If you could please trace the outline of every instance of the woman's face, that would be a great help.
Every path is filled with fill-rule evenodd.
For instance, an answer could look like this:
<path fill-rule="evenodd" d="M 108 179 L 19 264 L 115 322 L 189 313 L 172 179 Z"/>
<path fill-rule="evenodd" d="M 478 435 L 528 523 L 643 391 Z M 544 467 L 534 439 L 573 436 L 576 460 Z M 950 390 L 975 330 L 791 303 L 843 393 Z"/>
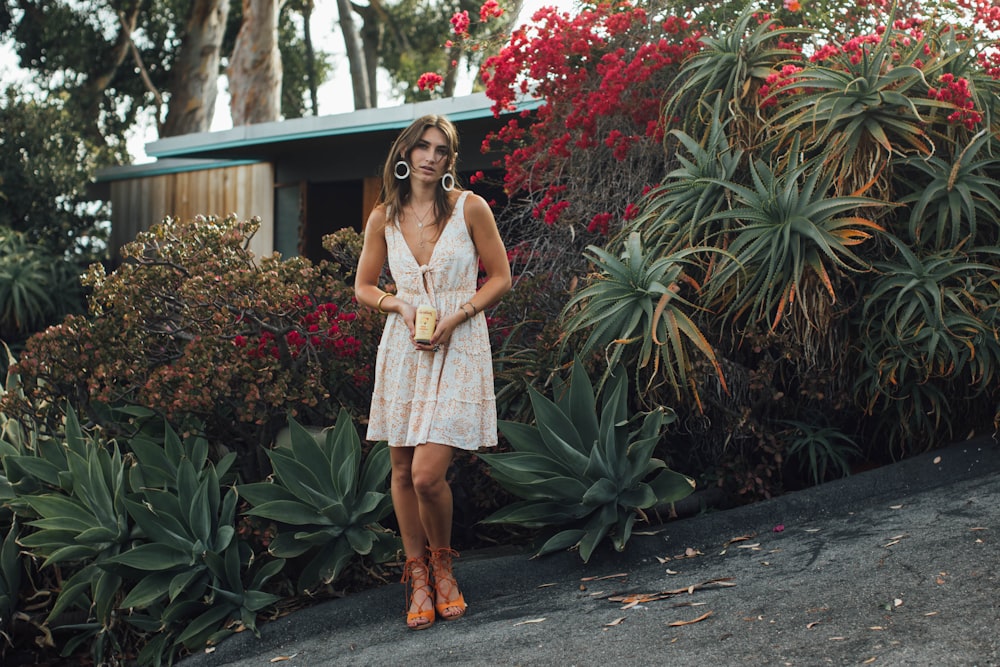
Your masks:
<path fill-rule="evenodd" d="M 424 131 L 409 155 L 412 178 L 428 181 L 434 181 L 440 179 L 449 167 L 450 147 L 446 135 L 439 129 L 435 127 L 428 127 Z"/>

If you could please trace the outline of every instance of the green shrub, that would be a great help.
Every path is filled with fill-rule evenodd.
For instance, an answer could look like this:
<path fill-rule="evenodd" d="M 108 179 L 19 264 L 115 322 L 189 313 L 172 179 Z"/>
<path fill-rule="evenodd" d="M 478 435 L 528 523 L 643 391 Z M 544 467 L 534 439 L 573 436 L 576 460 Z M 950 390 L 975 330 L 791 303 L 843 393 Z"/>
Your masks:
<path fill-rule="evenodd" d="M 246 247 L 258 223 L 201 218 L 185 222 L 169 219 L 142 234 L 124 249 L 125 263 L 108 275 L 100 265 L 92 266 L 85 282 L 93 289 L 88 315 L 74 316 L 30 339 L 17 367 L 24 385 L 24 399 L 7 396 L 0 409 L 15 418 L 58 424 L 66 400 L 90 420 L 103 420 L 106 406 L 137 405 L 155 409 L 176 424 L 193 417 L 201 422 L 211 443 L 239 453 L 240 473 L 249 481 L 266 475 L 266 462 L 260 449 L 269 445 L 290 414 L 306 424 L 322 426 L 332 422 L 342 406 L 358 414 L 366 412 L 370 393 L 370 371 L 377 342 L 378 315 L 355 306 L 352 290 L 326 264 L 314 265 L 300 257 L 282 261 L 278 256 L 256 260 Z"/>

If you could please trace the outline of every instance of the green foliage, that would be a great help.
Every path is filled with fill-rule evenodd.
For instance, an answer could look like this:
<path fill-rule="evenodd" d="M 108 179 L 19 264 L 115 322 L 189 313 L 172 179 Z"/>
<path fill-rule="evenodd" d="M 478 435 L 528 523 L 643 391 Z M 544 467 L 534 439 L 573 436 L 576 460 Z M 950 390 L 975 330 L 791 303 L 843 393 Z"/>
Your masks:
<path fill-rule="evenodd" d="M 342 406 L 361 413 L 370 397 L 370 367 L 374 359 L 378 315 L 355 305 L 352 291 L 325 262 L 315 266 L 301 257 L 283 261 L 276 256 L 258 260 L 246 249 L 257 222 L 226 219 L 167 220 L 140 235 L 124 248 L 125 262 L 110 275 L 99 265 L 92 266 L 84 281 L 92 290 L 88 316 L 73 316 L 29 340 L 18 365 L 26 398 L 8 397 L 0 406 L 9 416 L 59 423 L 58 408 L 67 397 L 79 412 L 99 421 L 104 413 L 102 406 L 137 405 L 157 410 L 177 424 L 194 417 L 202 422 L 208 439 L 239 454 L 241 472 L 249 482 L 265 475 L 258 449 L 269 444 L 290 413 L 306 424 L 330 424 Z"/>
<path fill-rule="evenodd" d="M 389 450 L 380 442 L 369 454 L 363 465 L 361 444 L 349 414 L 342 409 L 334 427 L 326 431 L 325 437 L 316 438 L 294 420 L 290 419 L 290 446 L 268 450 L 273 469 L 273 481 L 240 485 L 239 492 L 252 506 L 246 515 L 273 520 L 278 526 L 277 534 L 271 542 L 268 552 L 279 558 L 302 558 L 303 562 L 297 582 L 301 592 L 334 581 L 354 554 L 369 555 L 378 562 L 386 561 L 397 551 L 397 539 L 378 523 L 390 513 L 393 505 L 385 485 L 390 469 Z"/>
<path fill-rule="evenodd" d="M 938 156 L 905 159 L 899 166 L 899 177 L 904 187 L 920 184 L 919 188 L 901 197 L 901 203 L 914 205 L 910 210 L 907 229 L 908 237 L 937 249 L 957 248 L 968 238 L 1000 242 L 1000 198 L 996 194 L 1000 189 L 1000 181 L 990 175 L 1000 173 L 1000 158 L 985 154 L 991 138 L 983 129 L 960 151 L 953 163 Z"/>
<path fill-rule="evenodd" d="M 199 648 L 232 632 L 234 624 L 256 631 L 256 615 L 276 602 L 279 596 L 263 589 L 285 562 L 269 559 L 255 563 L 250 544 L 236 538 L 236 489 L 223 483 L 236 456 L 232 453 L 216 464 L 208 461 L 208 443 L 198 436 L 182 440 L 169 426 L 151 430 L 149 420 L 123 446 L 86 434 L 71 409 L 67 414 L 64 438 L 6 439 L 0 443 L 3 471 L 1 492 L 23 522 L 24 529 L 11 528 L 36 569 L 31 575 L 37 587 L 51 569 L 58 569 L 63 576 L 41 628 L 69 630 L 70 638 L 59 647 L 64 658 L 86 647 L 96 661 L 122 653 L 126 644 L 140 648 L 139 661 L 143 664 L 171 663 L 181 650 Z M 17 563 L 11 559 L 10 546 L 0 547 L 0 574 L 4 581 L 16 583 Z M 66 617 L 71 613 L 83 621 L 67 625 Z"/>
<path fill-rule="evenodd" d="M 850 459 L 860 454 L 860 449 L 852 438 L 835 428 L 794 420 L 782 420 L 782 423 L 791 429 L 791 434 L 785 446 L 785 452 L 792 461 L 798 459 L 800 469 L 807 472 L 813 484 L 820 484 L 835 475 L 841 477 L 847 476 L 850 472 Z"/>
<path fill-rule="evenodd" d="M 589 247 L 589 258 L 599 270 L 598 278 L 571 298 L 564 310 L 566 333 L 590 332 L 577 353 L 584 355 L 596 349 L 608 350 L 608 370 L 618 363 L 626 346 L 635 342 L 641 343 L 635 358 L 637 373 L 652 361 L 674 386 L 686 385 L 687 369 L 690 365 L 687 345 L 693 345 L 718 369 L 714 351 L 688 313 L 699 308 L 679 294 L 681 284 L 687 279 L 684 270 L 701 248 L 688 248 L 666 256 L 657 256 L 644 250 L 639 232 L 634 232 L 628 236 L 620 258 L 596 246 Z"/>
<path fill-rule="evenodd" d="M 630 538 L 636 518 L 645 518 L 643 510 L 682 499 L 694 490 L 694 481 L 667 468 L 664 462 L 652 456 L 665 421 L 674 421 L 674 412 L 662 407 L 647 413 L 639 424 L 627 414 L 628 377 L 623 367 L 618 366 L 598 413 L 593 387 L 578 361 L 574 366 L 568 388 L 557 387 L 555 403 L 530 388 L 535 426 L 506 421 L 499 425 L 513 452 L 480 454 L 501 486 L 524 499 L 504 508 L 485 519 L 485 523 L 512 523 L 530 527 L 557 526 L 563 528 L 540 547 L 539 555 L 576 546 L 583 560 L 588 561 L 597 545 L 608 536 L 617 550 L 622 551 Z"/>
<path fill-rule="evenodd" d="M 717 268 L 708 275 L 705 291 L 726 315 L 738 317 L 746 313 L 754 323 L 765 320 L 776 326 L 787 308 L 797 302 L 804 310 L 811 301 L 800 297 L 811 291 L 805 280 L 810 277 L 836 301 L 837 296 L 832 277 L 838 271 L 864 271 L 868 264 L 851 250 L 881 228 L 872 221 L 856 214 L 859 208 L 877 206 L 881 202 L 857 196 L 831 196 L 832 174 L 824 171 L 817 162 L 798 162 L 799 143 L 792 142 L 788 167 L 776 173 L 760 159 L 749 164 L 752 186 L 746 186 L 728 181 L 718 181 L 719 185 L 734 193 L 734 201 L 731 207 L 710 216 L 703 223 L 719 220 L 730 222 L 726 245 L 730 256 L 721 258 Z M 804 312 L 806 319 L 816 318 L 814 313 Z"/>
<path fill-rule="evenodd" d="M 9 87 L 0 96 L 0 197 L 0 228 L 24 234 L 26 244 L 47 250 L 51 263 L 63 258 L 74 265 L 72 271 L 78 274 L 81 267 L 103 255 L 108 233 L 107 210 L 92 199 L 86 190 L 97 168 L 109 165 L 109 160 L 93 142 L 81 136 L 71 112 L 61 99 L 41 100 L 15 87 Z"/>
<path fill-rule="evenodd" d="M 0 227 L 0 338 L 9 342 L 21 342 L 30 335 L 60 320 L 66 315 L 83 309 L 84 297 L 76 265 L 54 254 L 43 246 L 29 242 L 26 234 Z"/>

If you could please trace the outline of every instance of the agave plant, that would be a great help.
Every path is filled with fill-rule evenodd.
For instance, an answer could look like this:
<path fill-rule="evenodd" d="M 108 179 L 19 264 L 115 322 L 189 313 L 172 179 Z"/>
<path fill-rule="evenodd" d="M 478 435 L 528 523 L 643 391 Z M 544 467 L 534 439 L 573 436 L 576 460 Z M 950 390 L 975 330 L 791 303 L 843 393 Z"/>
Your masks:
<path fill-rule="evenodd" d="M 599 270 L 596 278 L 569 301 L 563 311 L 567 335 L 583 331 L 589 334 L 577 353 L 582 356 L 595 349 L 609 348 L 608 363 L 609 370 L 617 364 L 627 346 L 636 342 L 640 343 L 636 359 L 637 372 L 653 361 L 678 391 L 687 384 L 687 372 L 690 362 L 687 345 L 691 344 L 705 356 L 715 368 L 719 378 L 723 377 L 714 350 L 687 312 L 699 308 L 679 294 L 681 284 L 688 281 L 684 271 L 695 254 L 703 252 L 705 248 L 686 248 L 662 257 L 656 257 L 644 250 L 640 234 L 632 231 L 627 237 L 624 251 L 619 259 L 600 247 L 589 246 L 587 256 Z"/>
<path fill-rule="evenodd" d="M 104 562 L 101 567 L 119 575 L 130 584 L 119 606 L 133 611 L 126 620 L 138 629 L 151 633 L 139 662 L 171 661 L 180 647 L 199 648 L 232 632 L 230 620 L 256 632 L 256 615 L 280 598 L 264 590 L 265 583 L 282 569 L 284 562 L 277 559 L 254 567 L 251 547 L 236 537 L 235 523 L 238 493 L 231 487 L 223 495 L 221 482 L 236 459 L 233 452 L 215 464 L 209 461 L 207 440 L 193 435 L 183 441 L 169 425 L 165 425 L 161 435 L 151 436 L 147 428 L 127 440 L 134 462 L 127 472 L 131 495 L 123 501 L 134 526 L 130 548 Z"/>
<path fill-rule="evenodd" d="M 1000 238 L 1000 198 L 996 194 L 1000 189 L 1000 181 L 988 176 L 1000 169 L 1000 158 L 990 155 L 983 157 L 982 153 L 992 140 L 990 133 L 983 129 L 960 153 L 954 163 L 936 156 L 925 158 L 908 158 L 900 165 L 915 170 L 900 178 L 914 190 L 900 199 L 901 204 L 912 203 L 908 225 L 909 236 L 917 243 L 926 242 L 939 249 L 959 246 L 969 238 L 973 245 L 991 243 L 995 244 Z M 980 229 L 980 223 L 988 229 Z"/>
<path fill-rule="evenodd" d="M 275 521 L 278 525 L 278 533 L 269 546 L 270 554 L 282 558 L 309 557 L 299 574 L 299 586 L 302 591 L 334 580 L 355 554 L 370 555 L 378 561 L 387 560 L 396 552 L 397 538 L 378 523 L 392 510 L 391 499 L 385 487 L 390 467 L 389 453 L 385 443 L 379 443 L 361 466 L 361 447 L 358 435 L 346 410 L 341 410 L 335 425 L 320 441 L 293 419 L 289 420 L 291 441 L 288 448 L 280 447 L 268 451 L 274 471 L 272 481 L 241 485 L 238 492 L 253 506 L 245 514 Z"/>
<path fill-rule="evenodd" d="M 513 448 L 513 452 L 480 454 L 499 484 L 524 500 L 511 504 L 483 520 L 487 523 L 512 523 L 530 527 L 557 526 L 563 528 L 540 547 L 538 555 L 575 547 L 584 561 L 588 561 L 597 545 L 607 536 L 619 552 L 625 548 L 637 518 L 647 518 L 643 510 L 682 499 L 694 490 L 694 480 L 668 469 L 663 461 L 651 456 L 661 436 L 662 426 L 674 420 L 674 412 L 662 407 L 647 413 L 638 426 L 629 418 L 627 400 L 628 377 L 623 367 L 618 366 L 598 414 L 593 387 L 578 360 L 572 369 L 568 390 L 558 386 L 555 403 L 530 388 L 535 426 L 503 420 L 499 428 Z"/>
<path fill-rule="evenodd" d="M 19 496 L 14 508 L 27 519 L 26 525 L 35 529 L 21 538 L 21 545 L 43 560 L 41 568 L 63 563 L 82 563 L 83 567 L 65 582 L 49 616 L 50 621 L 69 608 L 79 605 L 86 609 L 92 605 L 98 622 L 107 627 L 111 621 L 122 579 L 99 565 L 119 554 L 129 541 L 129 523 L 125 505 L 126 487 L 121 453 L 116 447 L 106 448 L 87 441 L 74 412 L 69 410 L 66 417 L 65 445 L 48 440 L 35 457 L 27 454 L 5 458 L 5 466 L 27 472 L 53 488 L 47 492 Z"/>

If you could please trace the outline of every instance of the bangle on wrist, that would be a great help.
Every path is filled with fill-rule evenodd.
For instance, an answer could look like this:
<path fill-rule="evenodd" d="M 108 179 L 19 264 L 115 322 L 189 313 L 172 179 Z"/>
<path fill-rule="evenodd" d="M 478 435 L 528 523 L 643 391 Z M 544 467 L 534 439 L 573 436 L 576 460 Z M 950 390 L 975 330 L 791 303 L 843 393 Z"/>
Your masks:
<path fill-rule="evenodd" d="M 477 315 L 479 313 L 479 309 L 475 306 L 475 304 L 470 301 L 463 304 L 463 311 L 464 309 L 464 305 L 468 305 L 472 308 L 473 312 L 473 316 Z"/>
<path fill-rule="evenodd" d="M 460 309 L 463 313 L 465 316 L 465 321 L 467 321 L 471 319 L 471 315 L 469 313 L 465 308 L 465 304 L 460 305 Z"/>
<path fill-rule="evenodd" d="M 385 313 L 388 312 L 382 309 L 382 302 L 388 297 L 392 295 L 387 292 L 384 292 L 377 302 L 376 306 L 377 310 L 381 313 Z"/>

